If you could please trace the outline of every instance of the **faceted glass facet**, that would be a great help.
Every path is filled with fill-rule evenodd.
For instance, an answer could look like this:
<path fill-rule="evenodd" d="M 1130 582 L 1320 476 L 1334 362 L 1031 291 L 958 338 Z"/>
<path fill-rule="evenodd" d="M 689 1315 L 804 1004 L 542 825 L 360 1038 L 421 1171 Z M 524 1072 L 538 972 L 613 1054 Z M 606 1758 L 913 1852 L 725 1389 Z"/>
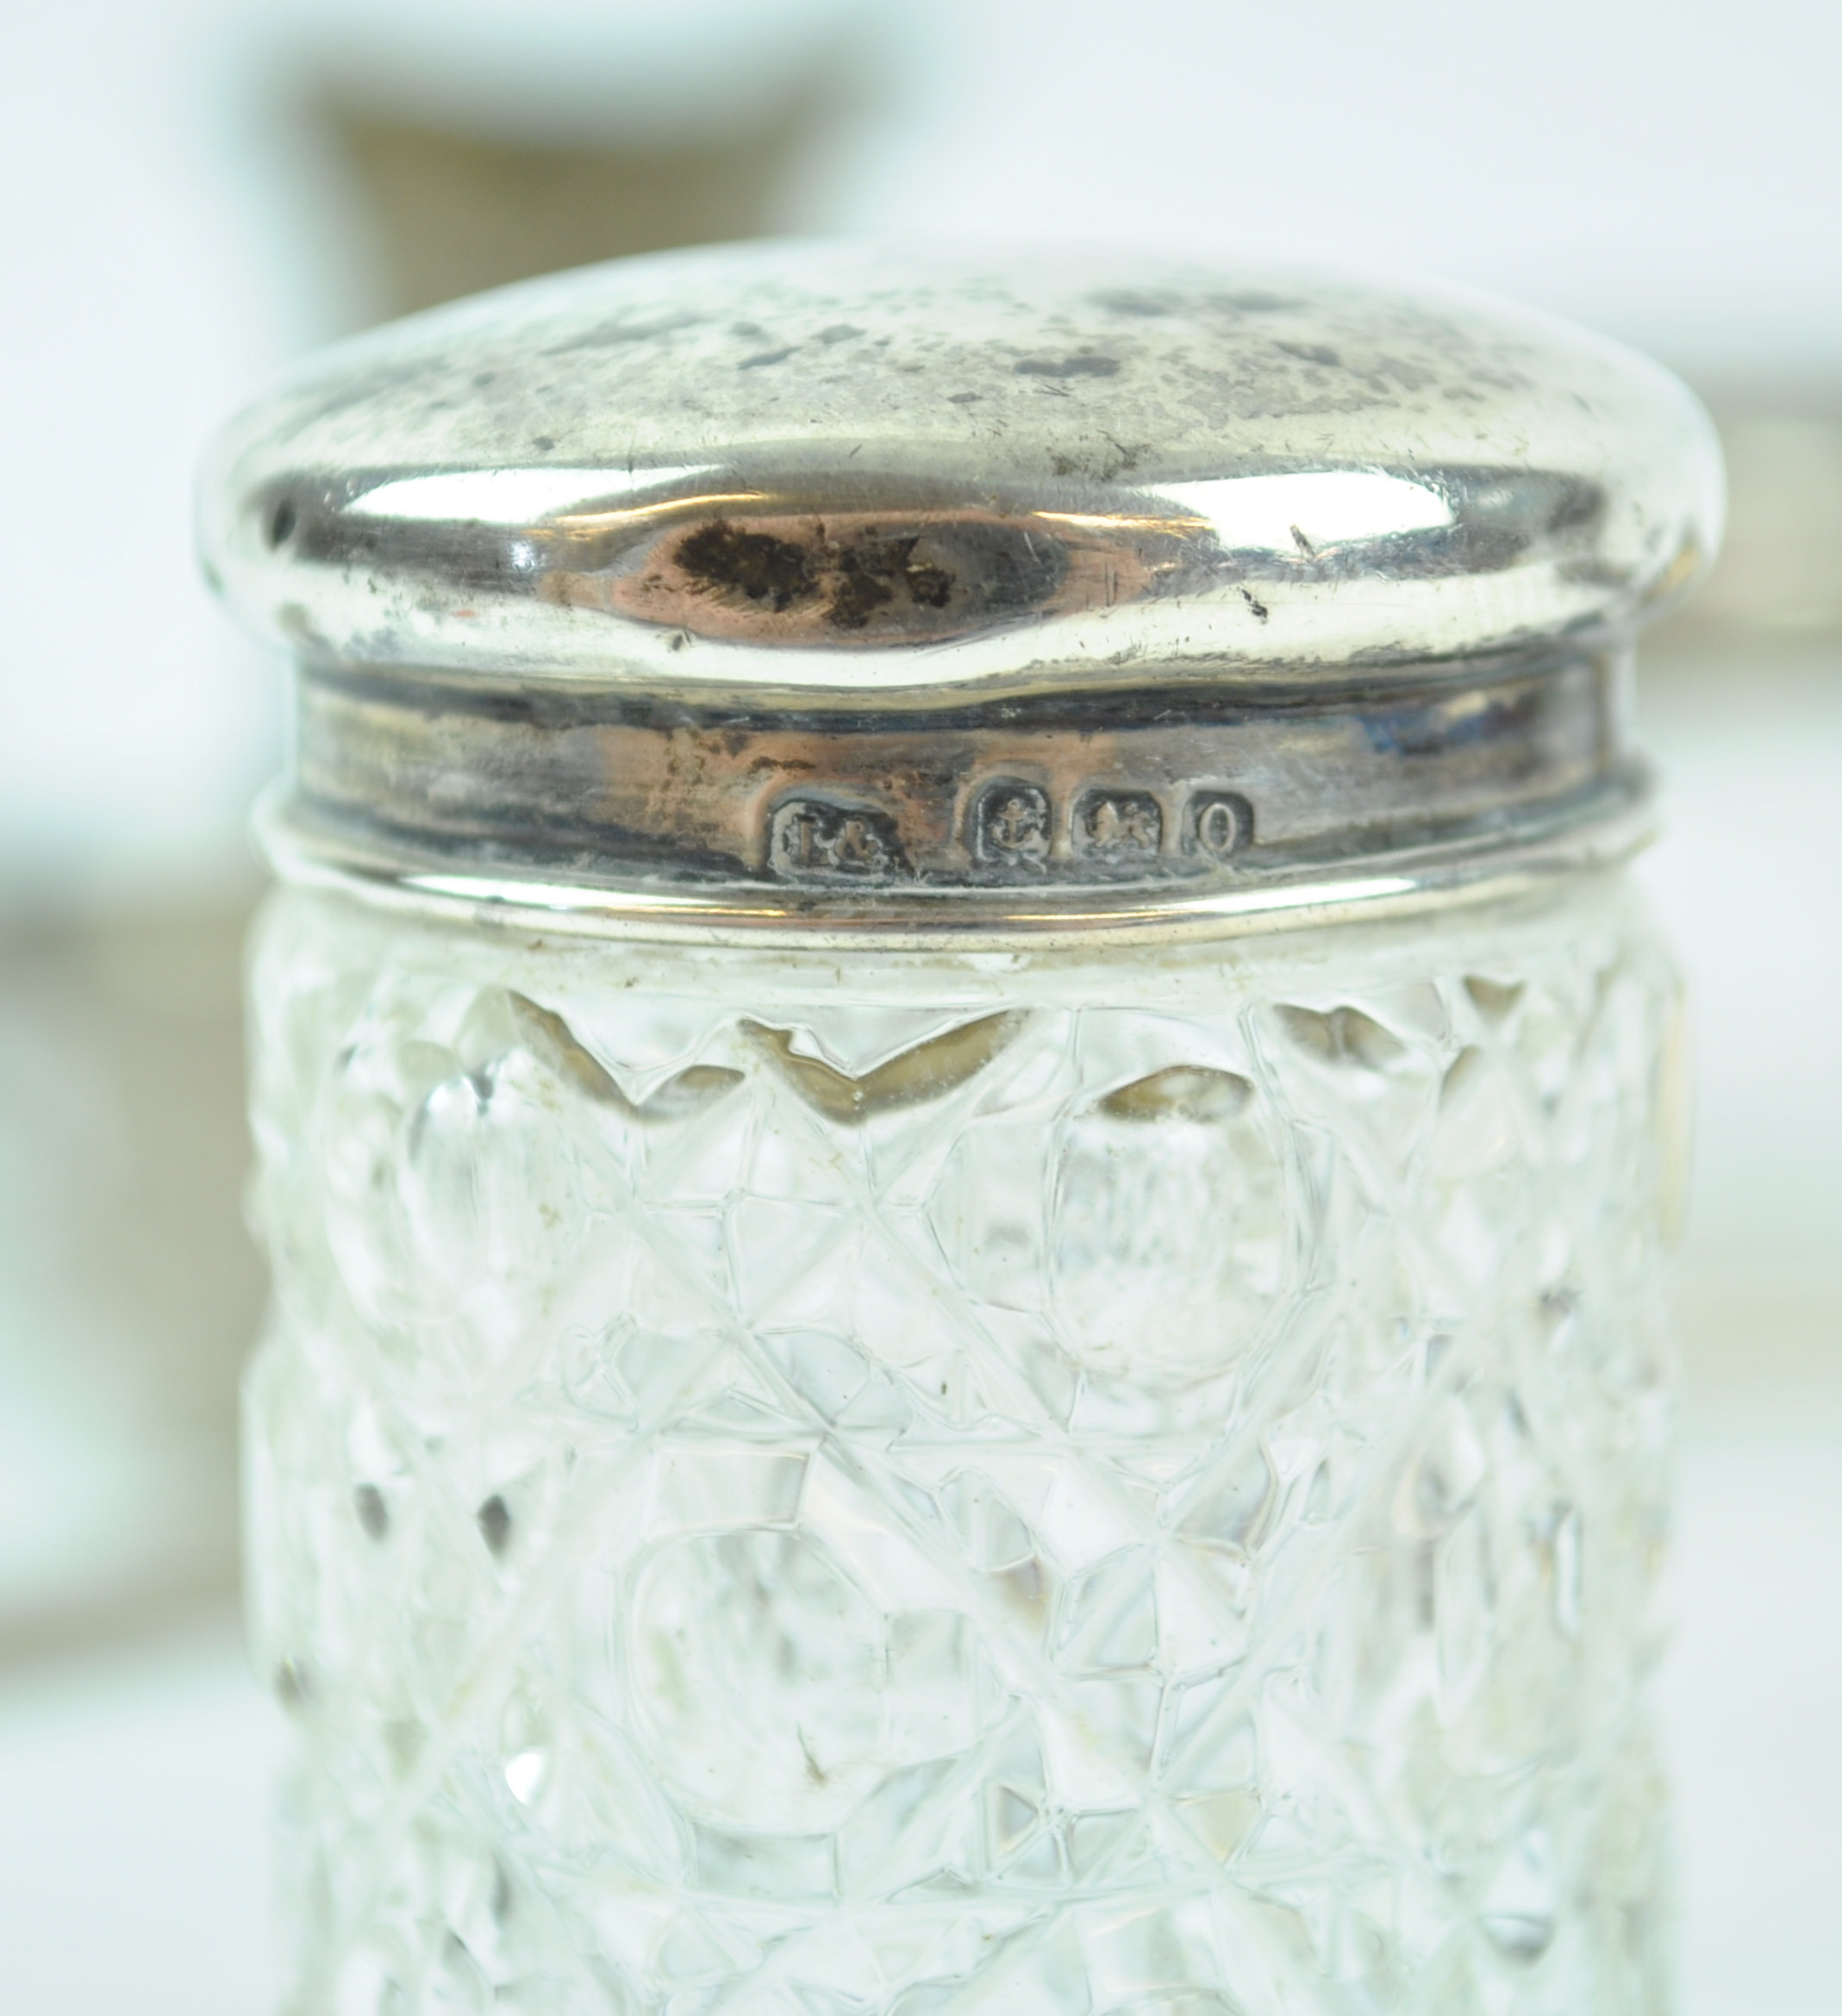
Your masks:
<path fill-rule="evenodd" d="M 276 1270 L 272 1325 L 247 1383 L 253 1632 L 297 1730 L 284 1824 L 298 2016 L 494 2009 L 808 2016 L 1002 2009 L 1007 2016 L 1616 2015 L 1659 2007 L 1659 1788 L 1645 1720 L 1671 1395 L 1656 1278 L 1677 1137 L 1674 979 L 1620 879 L 1585 877 L 1539 902 L 1201 943 L 1017 953 L 668 946 L 403 919 L 335 895 L 284 889 L 260 924 L 255 969 L 257 1209 Z"/>

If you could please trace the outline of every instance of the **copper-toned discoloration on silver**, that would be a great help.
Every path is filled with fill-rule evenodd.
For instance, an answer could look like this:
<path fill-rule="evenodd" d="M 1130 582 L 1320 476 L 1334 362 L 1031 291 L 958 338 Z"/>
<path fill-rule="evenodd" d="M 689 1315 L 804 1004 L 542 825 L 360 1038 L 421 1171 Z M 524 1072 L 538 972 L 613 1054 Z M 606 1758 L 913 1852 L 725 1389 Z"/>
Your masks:
<path fill-rule="evenodd" d="M 554 574 L 547 591 L 578 607 L 598 608 L 696 636 L 768 646 L 923 644 L 1104 603 L 1121 594 L 1122 562 L 1128 593 L 1150 577 L 1151 568 L 1089 542 L 1063 538 L 1040 521 L 979 510 L 806 513 L 746 508 L 665 533 L 617 572 Z"/>
<path fill-rule="evenodd" d="M 1474 688 L 1439 685 L 1298 709 L 1146 708 L 1133 716 L 1058 709 L 990 715 L 706 716 L 630 704 L 535 703 L 385 676 L 310 676 L 303 681 L 299 752 L 302 816 L 322 834 L 411 837 L 477 860 L 570 863 L 590 881 L 665 876 L 709 883 L 753 882 L 894 894 L 915 887 L 1057 887 L 1241 877 L 1474 834 L 1487 843 L 1510 826 L 1629 785 L 1630 758 L 1611 729 L 1620 663 L 1585 658 Z"/>
<path fill-rule="evenodd" d="M 1620 631 L 1677 592 L 1718 537 L 1718 471 L 1705 419 L 1668 374 L 1614 346 L 1495 303 L 1303 272 L 1259 275 L 1121 255 L 994 253 L 970 260 L 925 247 L 826 244 L 706 249 L 621 263 L 486 296 L 359 340 L 316 363 L 225 434 L 203 498 L 209 562 L 241 612 L 302 648 L 342 658 L 705 694 L 787 686 L 873 705 L 973 683 L 992 693 L 1135 685 L 1144 671 L 1260 687 L 1336 682 L 1353 662 L 1380 676 Z"/>
<path fill-rule="evenodd" d="M 1085 891 L 1171 905 L 1421 858 L 1469 864 L 1627 810 L 1639 789 L 1621 699 L 1632 633 L 1688 583 L 1719 533 L 1719 469 L 1705 416 L 1669 374 L 1609 343 L 1497 304 L 1310 273 L 1248 274 L 1115 255 L 987 254 L 831 244 L 709 249 L 618 264 L 457 305 L 334 352 L 226 431 L 204 495 L 204 545 L 232 602 L 295 648 L 302 668 L 294 844 L 356 866 L 532 881 L 760 915 L 902 904 L 944 892 L 1080 909 Z"/>

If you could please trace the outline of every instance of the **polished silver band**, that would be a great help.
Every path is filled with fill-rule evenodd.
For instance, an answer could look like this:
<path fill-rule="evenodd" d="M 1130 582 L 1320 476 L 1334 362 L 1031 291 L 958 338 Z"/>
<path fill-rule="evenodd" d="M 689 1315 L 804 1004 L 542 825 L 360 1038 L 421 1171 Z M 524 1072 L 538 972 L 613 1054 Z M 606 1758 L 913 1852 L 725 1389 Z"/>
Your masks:
<path fill-rule="evenodd" d="M 1349 866 L 1444 845 L 1502 846 L 1630 794 L 1619 658 L 1583 656 L 1532 671 L 1253 704 L 1210 690 L 1146 689 L 1132 700 L 1014 702 L 944 712 L 693 708 L 616 693 L 535 694 L 409 674 L 307 666 L 300 672 L 294 825 L 330 854 L 651 889 L 757 887 L 765 899 L 927 896 L 958 892 L 1194 894 L 1201 883 Z"/>
<path fill-rule="evenodd" d="M 1597 655 L 1398 689 L 1246 703 L 1213 692 L 1148 690 L 1134 706 L 1010 702 L 946 713 L 694 708 L 613 694 L 539 695 L 410 674 L 303 666 L 294 777 L 262 813 L 263 845 L 290 878 L 333 881 L 372 898 L 571 929 L 793 933 L 813 940 L 902 943 L 915 932 L 1003 943 L 1108 933 L 1211 933 L 1345 917 L 1523 887 L 1628 852 L 1648 833 L 1647 784 L 1623 733 L 1628 660 Z"/>

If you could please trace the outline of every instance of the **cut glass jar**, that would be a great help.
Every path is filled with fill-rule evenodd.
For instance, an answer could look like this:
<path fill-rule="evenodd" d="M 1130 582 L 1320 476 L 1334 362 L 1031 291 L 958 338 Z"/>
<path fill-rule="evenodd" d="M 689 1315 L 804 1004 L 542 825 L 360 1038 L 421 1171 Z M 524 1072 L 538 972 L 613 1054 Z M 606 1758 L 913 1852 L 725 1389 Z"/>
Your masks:
<path fill-rule="evenodd" d="M 807 245 L 627 261 L 443 309 L 334 351 L 232 426 L 206 482 L 206 552 L 234 603 L 297 655 L 297 748 L 263 829 L 283 880 L 258 927 L 253 986 L 258 1214 L 276 1271 L 273 1320 L 248 1382 L 252 1632 L 297 1727 L 284 1826 L 293 2001 L 303 2016 L 449 2009 L 879 2013 L 984 2008 L 1196 2016 L 1383 2009 L 1605 2016 L 1662 2006 L 1661 1795 L 1645 1718 L 1671 1391 L 1657 1283 L 1683 1129 L 1676 983 L 1622 872 L 1646 815 L 1625 715 L 1632 634 L 1689 579 L 1717 535 L 1720 475 L 1705 418 L 1668 374 L 1613 346 L 1500 305 L 1296 272 L 1246 274 L 1127 260 Z"/>

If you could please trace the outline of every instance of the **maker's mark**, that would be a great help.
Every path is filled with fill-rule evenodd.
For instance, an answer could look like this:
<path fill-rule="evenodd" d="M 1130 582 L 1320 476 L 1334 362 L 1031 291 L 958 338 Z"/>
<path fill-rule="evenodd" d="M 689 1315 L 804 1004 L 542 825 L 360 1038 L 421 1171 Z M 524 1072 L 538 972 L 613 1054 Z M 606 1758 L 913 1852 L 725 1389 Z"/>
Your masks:
<path fill-rule="evenodd" d="M 774 872 L 797 880 L 874 882 L 908 875 L 908 864 L 891 817 L 880 812 L 840 805 L 815 797 L 785 801 L 773 812 L 770 827 L 769 861 Z"/>

